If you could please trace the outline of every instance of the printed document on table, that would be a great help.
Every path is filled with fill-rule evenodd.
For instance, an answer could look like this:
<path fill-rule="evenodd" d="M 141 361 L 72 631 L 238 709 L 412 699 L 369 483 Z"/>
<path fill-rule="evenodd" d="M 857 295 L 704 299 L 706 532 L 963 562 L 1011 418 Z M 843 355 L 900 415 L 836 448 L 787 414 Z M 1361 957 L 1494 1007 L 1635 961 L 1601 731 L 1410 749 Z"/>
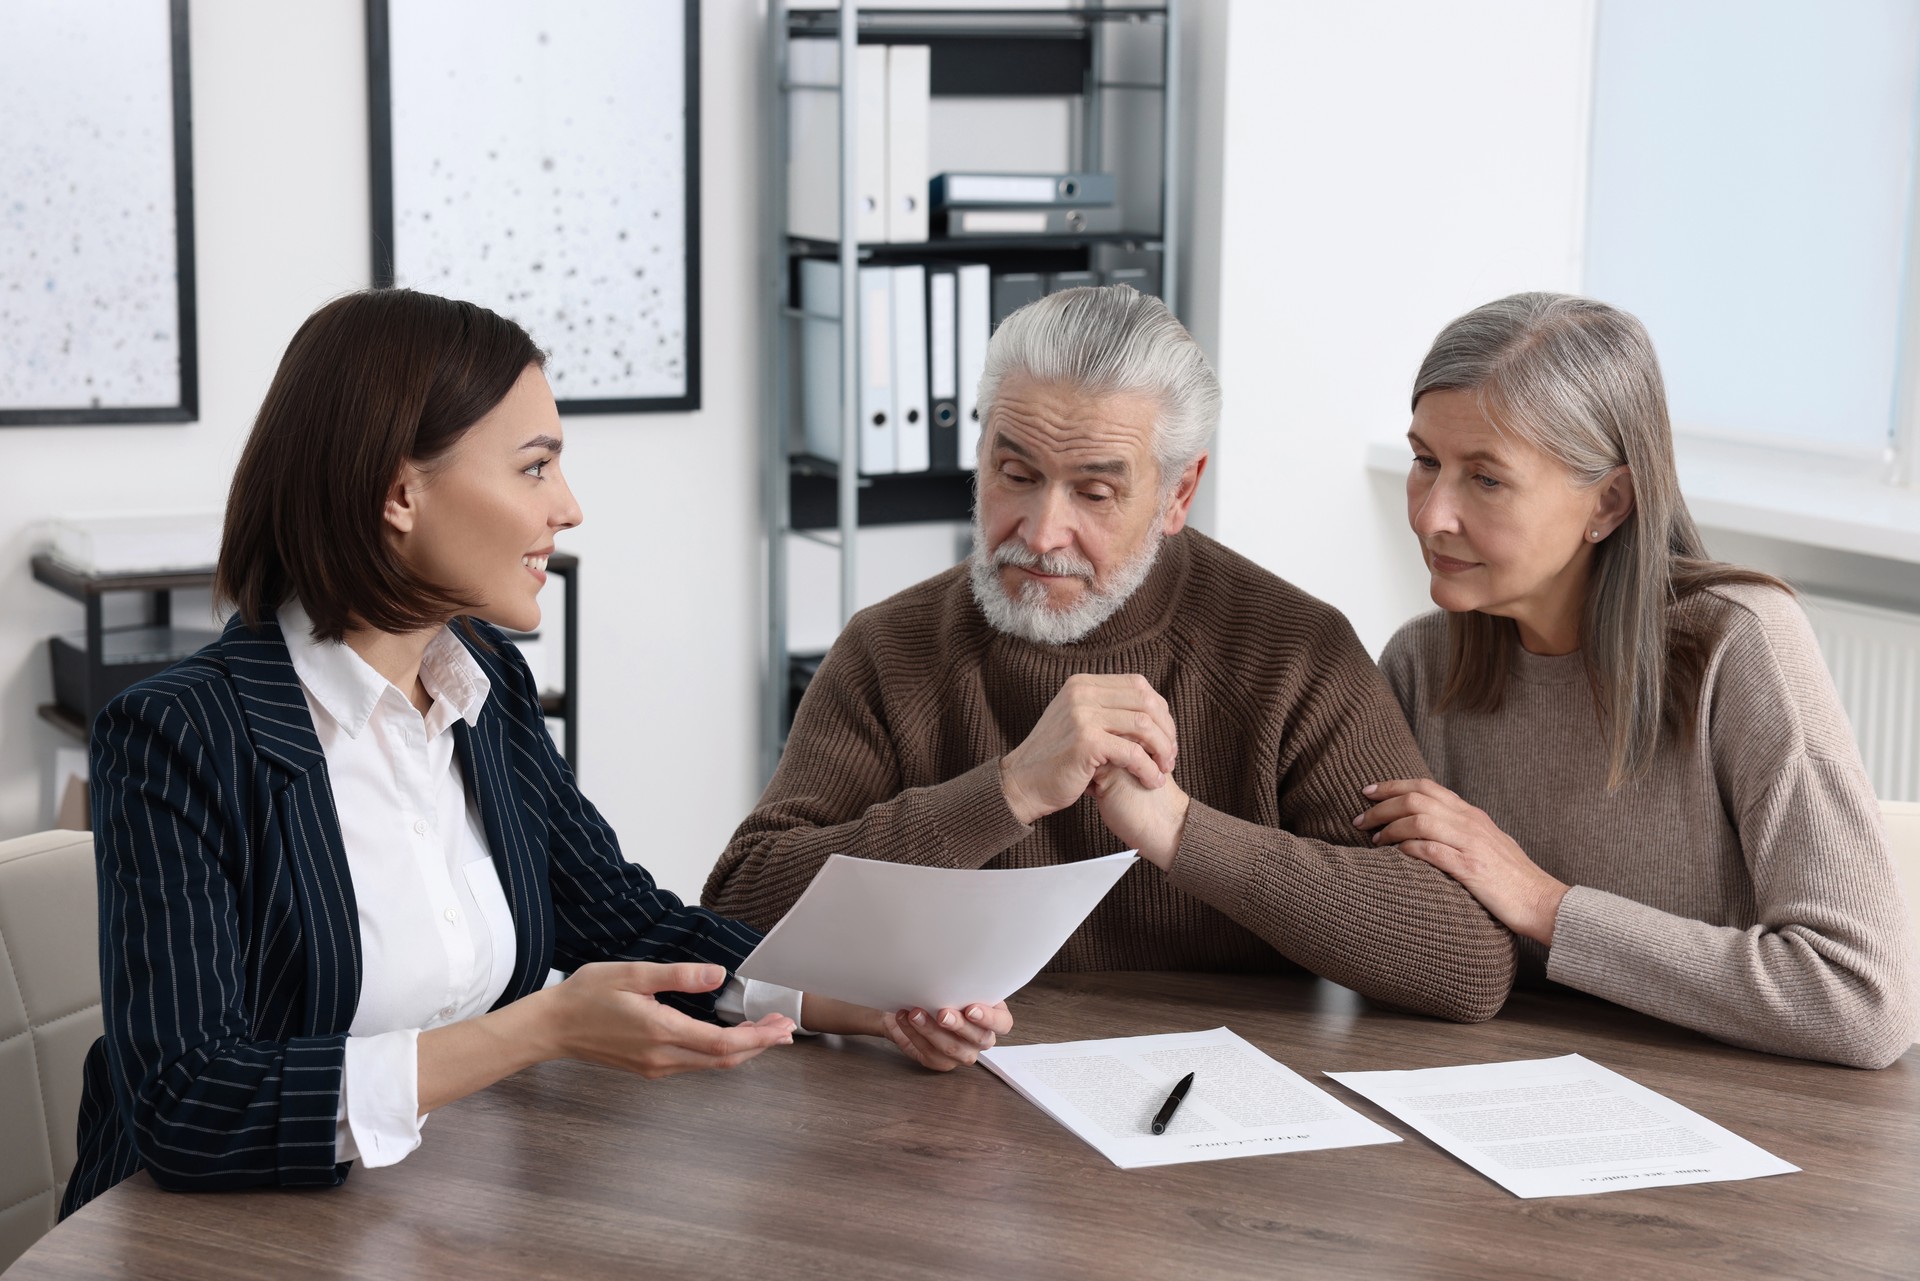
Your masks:
<path fill-rule="evenodd" d="M 1209 1031 L 1037 1045 L 997 1046 L 982 1053 L 980 1060 L 1022 1095 L 1122 1169 L 1277 1153 L 1396 1142 L 1401 1138 L 1341 1103 L 1224 1027 Z M 1164 1134 L 1153 1135 L 1149 1126 L 1174 1085 L 1190 1071 L 1195 1079 Z"/>
<path fill-rule="evenodd" d="M 790 911 L 772 929 L 737 970 L 741 976 L 885 1010 L 917 1007 L 932 1009 L 1003 1000 L 1027 984 L 1057 952 L 1109 890 L 1138 859 L 1134 850 L 1050 867 L 949 870 L 832 855 Z"/>
<path fill-rule="evenodd" d="M 1793 1166 L 1677 1103 L 1576 1053 L 1558 1058 L 1416 1070 L 1325 1073 L 1385 1109 L 1487 1177 L 1523 1198 L 1587 1194 L 1615 1190 L 1737 1180 L 1799 1171 Z"/>

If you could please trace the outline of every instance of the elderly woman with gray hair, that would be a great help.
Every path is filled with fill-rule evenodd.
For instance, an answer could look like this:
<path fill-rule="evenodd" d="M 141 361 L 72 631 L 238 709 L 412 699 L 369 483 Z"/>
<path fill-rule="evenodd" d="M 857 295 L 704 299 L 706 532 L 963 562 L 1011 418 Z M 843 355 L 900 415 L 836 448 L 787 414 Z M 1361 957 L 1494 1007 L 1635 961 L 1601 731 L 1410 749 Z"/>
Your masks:
<path fill-rule="evenodd" d="M 1488 303 L 1446 326 L 1414 383 L 1408 509 L 1441 611 L 1411 621 L 1392 639 L 1381 661 L 1437 780 L 1382 780 L 1364 789 L 1371 803 L 1355 825 L 1454 876 L 1520 938 L 1523 969 L 1746 1048 L 1866 1067 L 1890 1065 L 1915 1039 L 1915 995 L 1906 920 L 1873 793 L 1808 623 L 1783 582 L 1710 559 L 1679 492 L 1662 377 L 1646 330 L 1630 315 L 1591 300 L 1533 292 Z"/>

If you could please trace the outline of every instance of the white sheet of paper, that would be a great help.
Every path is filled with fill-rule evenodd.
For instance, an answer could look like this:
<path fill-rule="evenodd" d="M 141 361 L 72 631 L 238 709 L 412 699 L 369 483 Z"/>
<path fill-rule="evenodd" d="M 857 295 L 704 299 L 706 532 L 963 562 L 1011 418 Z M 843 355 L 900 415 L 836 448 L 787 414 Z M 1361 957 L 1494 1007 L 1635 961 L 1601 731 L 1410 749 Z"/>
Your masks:
<path fill-rule="evenodd" d="M 1523 1198 L 1589 1194 L 1615 1190 L 1746 1179 L 1799 1171 L 1795 1167 L 1685 1107 L 1576 1053 L 1556 1058 L 1416 1070 L 1325 1073 L 1329 1077 L 1379 1105 L 1482 1174 Z"/>
<path fill-rule="evenodd" d="M 885 1010 L 915 1007 L 935 1009 L 1003 1000 L 1032 980 L 1138 857 L 1132 850 L 1100 858 L 1052 866 L 1016 869 L 942 869 L 832 855 L 790 911 L 772 929 L 737 970 L 741 976 Z"/>
<path fill-rule="evenodd" d="M 1333 1098 L 1223 1026 L 1209 1031 L 1037 1045 L 997 1046 L 982 1053 L 980 1060 L 1022 1095 L 1123 1169 L 1285 1152 L 1396 1142 L 1401 1138 Z M 1149 1126 L 1175 1083 L 1190 1071 L 1195 1080 L 1164 1134 L 1153 1136 Z"/>

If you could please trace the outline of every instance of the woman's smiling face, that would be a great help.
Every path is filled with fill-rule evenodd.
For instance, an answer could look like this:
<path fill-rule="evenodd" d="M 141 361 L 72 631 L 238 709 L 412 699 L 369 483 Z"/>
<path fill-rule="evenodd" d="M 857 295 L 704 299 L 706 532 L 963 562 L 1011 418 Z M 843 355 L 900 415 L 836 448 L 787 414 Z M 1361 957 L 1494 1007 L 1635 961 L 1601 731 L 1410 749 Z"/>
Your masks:
<path fill-rule="evenodd" d="M 466 431 L 446 453 L 423 468 L 410 463 L 385 513 L 401 554 L 416 573 L 476 603 L 475 616 L 505 628 L 529 632 L 538 626 L 541 615 L 537 594 L 546 581 L 545 564 L 556 532 L 580 524 L 582 516 L 559 466 L 563 431 L 551 391 L 540 368 L 529 365 L 500 403 Z"/>

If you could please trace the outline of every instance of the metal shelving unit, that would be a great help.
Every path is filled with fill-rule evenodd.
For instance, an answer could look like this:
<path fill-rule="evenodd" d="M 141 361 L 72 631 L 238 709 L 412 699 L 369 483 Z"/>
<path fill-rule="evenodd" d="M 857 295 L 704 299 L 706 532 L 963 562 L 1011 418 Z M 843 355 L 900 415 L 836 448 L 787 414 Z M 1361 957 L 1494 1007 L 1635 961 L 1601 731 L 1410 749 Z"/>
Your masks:
<path fill-rule="evenodd" d="M 171 592 L 212 588 L 214 569 L 141 573 L 99 574 L 77 571 L 44 553 L 32 557 L 31 569 L 34 579 L 85 606 L 84 683 L 88 691 L 87 706 L 76 708 L 55 701 L 36 708 L 40 718 L 84 743 L 89 742 L 91 718 L 108 697 L 170 660 L 147 664 L 130 677 L 127 669 L 113 670 L 107 642 L 117 632 L 172 632 L 173 628 Z M 548 573 L 564 581 L 563 689 L 540 691 L 543 714 L 564 721 L 562 752 L 571 766 L 578 769 L 578 556 L 558 551 L 549 558 Z M 115 628 L 104 624 L 104 596 L 132 592 L 144 597 L 144 622 Z M 218 630 L 186 629 L 181 632 L 194 640 L 186 649 L 165 637 L 154 637 L 150 644 L 170 653 L 185 653 L 218 635 Z"/>
<path fill-rule="evenodd" d="M 793 305 L 794 262 L 802 257 L 832 258 L 841 264 L 840 333 L 841 459 L 857 459 L 858 413 L 847 390 L 860 387 L 859 344 L 846 339 L 858 330 L 857 263 L 946 258 L 988 262 L 997 271 L 1085 268 L 1094 244 L 1129 244 L 1161 251 L 1161 295 L 1171 303 L 1178 298 L 1177 240 L 1180 181 L 1173 141 L 1179 137 L 1179 21 L 1182 0 L 1151 4 L 1108 4 L 1095 0 L 1049 9 L 891 9 L 842 0 L 836 8 L 800 9 L 771 0 L 765 54 L 763 283 L 767 292 L 766 345 L 770 367 L 763 409 L 763 506 L 767 516 L 767 610 L 760 735 L 762 778 L 772 775 L 789 724 L 795 657 L 788 645 L 789 534 L 836 548 L 839 558 L 839 615 L 843 625 L 856 608 L 857 532 L 863 525 L 966 520 L 972 503 L 972 474 L 922 473 L 870 476 L 797 451 L 795 425 L 797 327 L 802 315 Z M 1110 94 L 1157 95 L 1157 225 L 1088 236 L 939 237 L 915 243 L 861 243 L 855 235 L 856 141 L 854 48 L 860 43 L 910 43 L 930 46 L 933 96 L 1049 96 L 1075 99 L 1073 151 L 1079 169 L 1102 172 L 1127 141 L 1111 130 Z M 799 36 L 839 40 L 840 239 L 808 240 L 787 234 L 788 95 L 793 88 L 788 75 L 788 41 Z M 1141 77 L 1133 65 L 1109 68 L 1119 23 L 1134 37 L 1158 35 L 1158 78 Z"/>

